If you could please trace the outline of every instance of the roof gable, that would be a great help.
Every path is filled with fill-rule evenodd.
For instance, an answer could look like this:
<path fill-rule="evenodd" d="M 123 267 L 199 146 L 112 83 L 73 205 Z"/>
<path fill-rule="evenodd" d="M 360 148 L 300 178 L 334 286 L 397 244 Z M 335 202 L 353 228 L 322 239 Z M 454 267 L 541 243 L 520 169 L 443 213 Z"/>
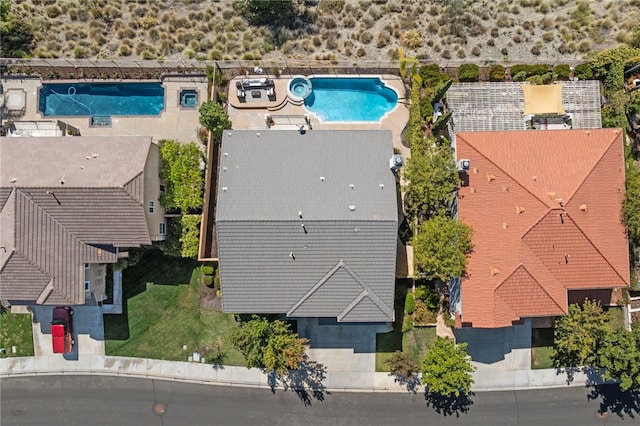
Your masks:
<path fill-rule="evenodd" d="M 293 317 L 298 316 L 320 316 L 335 317 L 340 321 L 349 321 L 349 319 L 359 321 L 380 321 L 380 314 L 385 315 L 389 321 L 393 321 L 393 308 L 386 305 L 364 281 L 343 261 L 340 261 L 330 270 L 287 312 L 287 316 Z M 366 315 L 367 319 L 360 318 L 359 313 Z"/>
<path fill-rule="evenodd" d="M 522 317 L 541 315 L 545 313 L 549 315 L 562 315 L 563 311 L 553 299 L 528 271 L 524 266 L 519 266 L 496 290 L 496 295 L 499 296 L 503 303 L 506 303 L 517 316 Z"/>

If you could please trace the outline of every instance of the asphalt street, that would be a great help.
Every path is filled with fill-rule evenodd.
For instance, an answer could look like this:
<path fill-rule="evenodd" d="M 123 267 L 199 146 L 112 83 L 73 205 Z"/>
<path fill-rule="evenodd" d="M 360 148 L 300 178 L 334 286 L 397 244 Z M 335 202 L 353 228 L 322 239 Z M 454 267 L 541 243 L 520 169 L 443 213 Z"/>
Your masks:
<path fill-rule="evenodd" d="M 580 426 L 638 422 L 640 412 L 638 395 L 620 394 L 616 387 L 604 387 L 594 392 L 593 388 L 576 388 L 476 393 L 465 404 L 428 404 L 424 394 L 364 393 L 335 393 L 313 396 L 290 391 L 212 386 L 153 380 L 95 376 L 40 376 L 4 379 L 0 382 L 0 422 L 1 426 L 22 425 L 212 425 L 379 425 L 414 424 L 445 425 L 449 424 L 490 425 L 547 425 Z M 599 409 L 606 406 L 609 411 L 605 418 L 599 417 Z"/>

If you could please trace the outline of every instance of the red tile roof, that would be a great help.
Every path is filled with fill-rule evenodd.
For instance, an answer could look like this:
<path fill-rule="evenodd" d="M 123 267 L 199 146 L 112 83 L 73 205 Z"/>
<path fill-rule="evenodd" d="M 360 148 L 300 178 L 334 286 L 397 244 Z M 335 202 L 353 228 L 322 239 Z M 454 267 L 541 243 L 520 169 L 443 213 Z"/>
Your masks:
<path fill-rule="evenodd" d="M 485 328 L 509 326 L 523 317 L 558 315 L 565 313 L 567 308 L 567 290 L 623 287 L 629 284 L 629 264 L 626 231 L 620 218 L 624 193 L 624 166 L 622 136 L 619 129 L 491 132 L 457 133 L 457 159 L 469 159 L 468 185 L 461 187 L 459 193 L 459 218 L 474 229 L 474 251 L 470 256 L 466 275 L 462 281 L 462 322 Z"/>

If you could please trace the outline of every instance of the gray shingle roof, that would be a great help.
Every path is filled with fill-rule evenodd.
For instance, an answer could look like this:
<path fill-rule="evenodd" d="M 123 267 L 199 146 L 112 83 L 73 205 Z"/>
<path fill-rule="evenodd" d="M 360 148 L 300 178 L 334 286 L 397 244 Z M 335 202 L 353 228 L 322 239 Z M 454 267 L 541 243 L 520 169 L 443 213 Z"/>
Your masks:
<path fill-rule="evenodd" d="M 257 136 L 255 131 L 226 131 L 223 140 L 216 223 L 224 311 L 241 313 L 284 313 L 293 317 L 336 317 L 338 321 L 359 322 L 385 322 L 394 320 L 393 306 L 397 233 L 397 212 L 395 178 L 389 167 L 389 159 L 393 155 L 390 131 L 314 131 L 301 135 L 295 131 L 266 131 Z"/>
<path fill-rule="evenodd" d="M 84 263 L 112 263 L 116 261 L 116 247 L 134 247 L 150 243 L 143 203 L 144 168 L 151 142 L 149 138 L 126 138 L 122 140 L 107 138 L 64 137 L 60 138 L 14 138 L 0 138 L 0 247 L 0 300 L 8 300 L 14 303 L 84 304 Z M 88 161 L 84 156 L 79 167 L 76 149 L 80 152 L 93 152 Z M 48 158 L 53 164 L 46 164 L 41 158 Z"/>

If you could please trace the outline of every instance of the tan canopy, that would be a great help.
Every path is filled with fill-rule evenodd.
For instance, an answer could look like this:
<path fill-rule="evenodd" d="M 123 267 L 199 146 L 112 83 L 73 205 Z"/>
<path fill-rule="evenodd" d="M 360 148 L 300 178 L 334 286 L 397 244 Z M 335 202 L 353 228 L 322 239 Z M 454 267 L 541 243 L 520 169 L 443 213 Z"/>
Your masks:
<path fill-rule="evenodd" d="M 521 85 L 524 95 L 524 115 L 551 114 L 564 114 L 565 112 L 562 103 L 562 84 L 553 84 L 551 85 Z"/>

